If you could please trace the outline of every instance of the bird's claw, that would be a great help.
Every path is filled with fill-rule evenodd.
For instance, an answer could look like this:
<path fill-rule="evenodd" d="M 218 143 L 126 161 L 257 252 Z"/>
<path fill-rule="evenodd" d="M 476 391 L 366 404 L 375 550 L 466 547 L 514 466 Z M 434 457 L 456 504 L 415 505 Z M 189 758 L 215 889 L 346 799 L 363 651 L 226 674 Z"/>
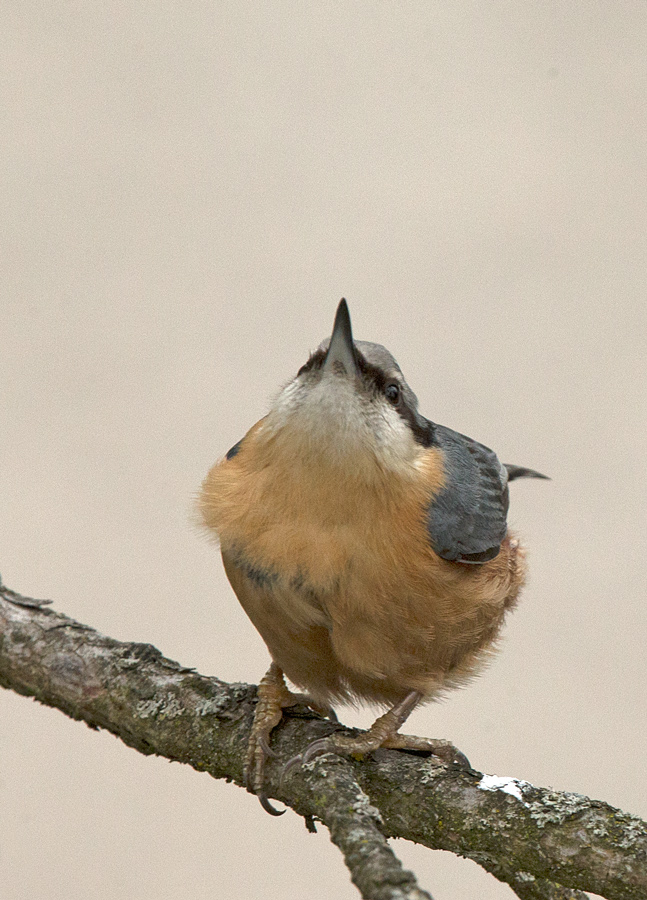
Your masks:
<path fill-rule="evenodd" d="M 286 808 L 280 810 L 274 807 L 263 790 L 257 790 L 255 793 L 263 809 L 269 814 L 273 816 L 278 817 L 282 815 L 286 812 Z"/>
<path fill-rule="evenodd" d="M 262 787 L 262 777 L 265 759 L 269 757 L 275 758 L 277 754 L 268 746 L 267 739 L 262 735 L 256 736 L 254 750 L 248 753 L 248 759 L 244 769 L 243 777 L 244 785 L 249 792 L 257 796 L 262 808 L 269 814 L 276 817 L 283 815 L 286 810 L 279 810 L 271 803 Z"/>
<path fill-rule="evenodd" d="M 270 747 L 266 735 L 261 733 L 258 738 L 258 745 L 265 757 L 273 759 L 277 758 L 278 754 Z"/>
<path fill-rule="evenodd" d="M 338 752 L 336 748 L 331 745 L 330 737 L 324 737 L 311 742 L 303 752 L 296 755 L 289 760 L 284 767 L 281 773 L 281 780 L 289 775 L 297 769 L 310 762 L 318 756 L 327 753 L 334 753 Z"/>

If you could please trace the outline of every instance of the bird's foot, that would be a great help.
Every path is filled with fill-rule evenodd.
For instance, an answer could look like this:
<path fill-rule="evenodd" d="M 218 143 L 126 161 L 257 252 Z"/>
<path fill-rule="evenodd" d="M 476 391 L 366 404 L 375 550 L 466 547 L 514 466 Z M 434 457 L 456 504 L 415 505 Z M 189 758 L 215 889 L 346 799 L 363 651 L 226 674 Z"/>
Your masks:
<path fill-rule="evenodd" d="M 284 769 L 282 777 L 321 755 L 328 753 L 349 757 L 359 760 L 377 749 L 395 749 L 435 756 L 443 763 L 449 765 L 457 765 L 463 768 L 470 768 L 470 763 L 466 756 L 449 741 L 395 733 L 381 740 L 369 731 L 356 736 L 338 733 L 316 740 L 309 744 L 305 751 L 289 760 Z"/>
<path fill-rule="evenodd" d="M 471 768 L 470 763 L 466 756 L 450 742 L 442 739 L 435 739 L 420 737 L 415 735 L 401 734 L 397 733 L 381 744 L 384 749 L 396 749 L 419 753 L 423 753 L 435 756 L 448 765 L 456 765 L 462 768 Z"/>
<path fill-rule="evenodd" d="M 306 694 L 290 692 L 286 685 L 282 670 L 273 662 L 268 671 L 259 684 L 257 694 L 257 703 L 248 744 L 244 768 L 244 781 L 248 791 L 257 795 L 262 806 L 270 815 L 281 816 L 286 810 L 278 810 L 272 805 L 263 789 L 265 761 L 276 755 L 269 745 L 270 734 L 281 720 L 284 708 L 299 705 L 306 705 L 322 716 L 326 716 L 337 721 L 333 709 L 323 707 L 313 701 Z"/>
<path fill-rule="evenodd" d="M 413 692 L 402 701 L 376 720 L 369 730 L 355 736 L 339 733 L 312 742 L 303 753 L 292 758 L 286 765 L 283 771 L 283 776 L 323 754 L 330 753 L 360 759 L 379 748 L 404 750 L 434 755 L 445 763 L 469 768 L 470 764 L 464 754 L 448 741 L 399 734 L 398 730 L 422 696 L 416 692 Z"/>

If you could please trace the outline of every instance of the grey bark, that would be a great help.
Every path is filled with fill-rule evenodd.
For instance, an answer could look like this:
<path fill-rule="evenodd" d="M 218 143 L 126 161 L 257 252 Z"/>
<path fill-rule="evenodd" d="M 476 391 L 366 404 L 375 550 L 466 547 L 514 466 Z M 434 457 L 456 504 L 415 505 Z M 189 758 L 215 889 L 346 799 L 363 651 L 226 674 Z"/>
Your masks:
<path fill-rule="evenodd" d="M 405 871 L 387 843 L 388 837 L 400 837 L 473 859 L 526 900 L 582 900 L 587 890 L 612 900 L 643 900 L 647 895 L 647 824 L 640 819 L 582 795 L 549 790 L 511 779 L 507 784 L 496 783 L 474 770 L 441 765 L 434 758 L 383 750 L 358 763 L 327 754 L 281 778 L 283 765 L 311 742 L 338 727 L 303 707 L 290 711 L 271 738 L 277 756 L 267 764 L 267 793 L 292 808 L 311 825 L 317 819 L 329 827 L 331 838 L 341 849 L 353 880 L 366 900 L 422 900 L 431 896 L 419 888 L 412 873 Z M 254 710 L 256 687 L 245 684 L 230 684 L 201 675 L 166 658 L 152 645 L 118 642 L 47 607 L 45 602 L 23 597 L 0 585 L 0 685 L 56 708 L 94 728 L 104 728 L 141 753 L 162 755 L 242 786 L 242 762 Z"/>

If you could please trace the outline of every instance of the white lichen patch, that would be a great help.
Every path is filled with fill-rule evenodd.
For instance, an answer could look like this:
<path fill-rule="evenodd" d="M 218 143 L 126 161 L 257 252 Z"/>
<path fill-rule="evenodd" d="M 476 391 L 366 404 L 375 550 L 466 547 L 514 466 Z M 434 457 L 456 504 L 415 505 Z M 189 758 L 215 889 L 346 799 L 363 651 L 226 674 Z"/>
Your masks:
<path fill-rule="evenodd" d="M 639 842 L 644 841 L 645 835 L 645 823 L 637 817 L 625 813 L 621 814 L 622 822 L 622 831 L 617 841 L 617 846 L 624 850 L 631 850 L 638 846 Z M 605 828 L 604 835 L 608 833 Z"/>
<path fill-rule="evenodd" d="M 591 805 L 590 799 L 582 795 L 570 792 L 559 792 L 551 790 L 542 790 L 536 799 L 526 800 L 525 804 L 528 809 L 533 820 L 541 829 L 550 824 L 561 824 L 567 819 L 580 813 L 588 811 Z"/>
<path fill-rule="evenodd" d="M 136 708 L 137 714 L 140 718 L 144 719 L 153 717 L 164 718 L 175 718 L 183 714 L 185 710 L 181 705 L 176 696 L 172 693 L 168 692 L 165 696 L 139 701 Z"/>
<path fill-rule="evenodd" d="M 358 814 L 362 816 L 367 816 L 371 818 L 379 824 L 383 824 L 382 816 L 379 810 L 374 805 L 370 803 L 368 796 L 361 791 L 352 805 L 352 809 Z"/>
<path fill-rule="evenodd" d="M 419 776 L 421 783 L 425 785 L 435 783 L 446 771 L 448 767 L 446 762 L 435 756 L 431 755 L 420 763 Z"/>
<path fill-rule="evenodd" d="M 226 705 L 221 698 L 201 698 L 195 705 L 195 711 L 198 716 L 218 715 Z"/>
<path fill-rule="evenodd" d="M 484 775 L 477 786 L 480 790 L 489 791 L 500 791 L 508 794 L 514 797 L 521 802 L 524 803 L 523 792 L 523 788 L 530 785 L 528 782 L 508 777 L 504 777 L 492 775 Z"/>

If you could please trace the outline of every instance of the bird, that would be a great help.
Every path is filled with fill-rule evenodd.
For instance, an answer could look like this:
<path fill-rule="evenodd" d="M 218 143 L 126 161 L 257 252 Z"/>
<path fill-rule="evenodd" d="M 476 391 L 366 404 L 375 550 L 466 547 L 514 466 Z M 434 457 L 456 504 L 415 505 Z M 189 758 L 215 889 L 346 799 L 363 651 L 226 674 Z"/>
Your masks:
<path fill-rule="evenodd" d="M 394 356 L 381 344 L 354 340 L 348 304 L 343 298 L 337 308 L 332 333 L 279 392 L 267 413 L 207 473 L 197 501 L 202 526 L 219 542 L 225 572 L 240 603 L 268 647 L 272 664 L 261 682 L 245 763 L 245 783 L 271 815 L 282 814 L 270 803 L 263 784 L 272 733 L 288 706 L 303 702 L 332 719 L 337 704 L 371 703 L 386 710 L 367 731 L 354 736 L 335 733 L 311 744 L 297 762 L 327 751 L 360 758 L 381 747 L 431 752 L 447 761 L 468 763 L 450 742 L 398 733 L 414 708 L 464 684 L 480 672 L 495 648 L 505 616 L 515 606 L 526 575 L 525 548 L 507 528 L 510 480 L 547 477 L 530 468 L 501 464 L 493 451 L 477 441 L 425 418 Z M 289 690 L 284 677 L 303 692 Z"/>

